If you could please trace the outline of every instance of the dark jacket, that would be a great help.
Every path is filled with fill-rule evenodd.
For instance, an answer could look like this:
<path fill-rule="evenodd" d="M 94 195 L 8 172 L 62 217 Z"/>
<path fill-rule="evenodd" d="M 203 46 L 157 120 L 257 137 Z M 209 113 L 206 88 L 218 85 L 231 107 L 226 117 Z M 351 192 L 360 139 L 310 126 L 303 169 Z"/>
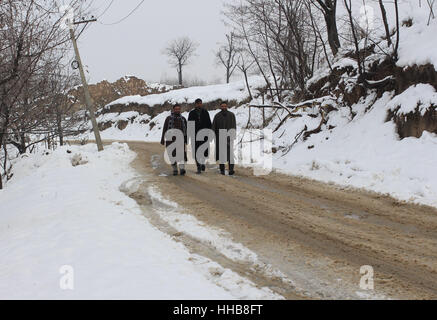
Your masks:
<path fill-rule="evenodd" d="M 190 123 L 191 121 L 195 123 L 195 130 L 194 134 L 197 135 L 198 132 L 203 129 L 211 129 L 212 124 L 211 119 L 209 113 L 206 109 L 202 108 L 195 108 L 189 113 L 188 120 Z M 196 154 L 199 147 L 207 141 L 207 137 L 202 141 L 196 141 L 196 136 L 190 136 L 189 138 L 191 141 L 193 154 Z M 205 152 L 203 156 L 207 158 L 209 155 L 209 147 Z"/>
<path fill-rule="evenodd" d="M 195 108 L 189 113 L 188 120 L 189 121 L 194 121 L 195 123 L 195 133 L 197 134 L 200 130 L 205 129 L 211 129 L 211 125 L 212 125 L 209 113 L 206 109 L 202 108 L 199 109 Z"/>
<path fill-rule="evenodd" d="M 236 129 L 236 119 L 235 114 L 229 111 L 219 111 L 214 118 L 212 126 L 212 130 L 215 132 L 216 154 L 216 160 L 219 161 L 220 149 L 221 142 L 220 139 L 219 130 L 222 129 L 230 130 L 231 129 Z M 233 161 L 233 140 L 229 136 L 226 142 L 227 148 L 227 161 Z"/>
<path fill-rule="evenodd" d="M 184 136 L 184 159 L 178 156 L 177 161 L 183 161 L 183 160 L 187 161 L 186 149 L 187 139 L 187 121 L 182 115 L 178 115 L 172 114 L 166 118 L 162 131 L 161 144 L 169 147 L 177 138 L 173 136 L 172 140 L 169 141 L 165 139 L 165 135 L 168 130 L 174 129 L 182 131 Z M 176 150 L 173 150 L 172 156 L 176 158 Z"/>

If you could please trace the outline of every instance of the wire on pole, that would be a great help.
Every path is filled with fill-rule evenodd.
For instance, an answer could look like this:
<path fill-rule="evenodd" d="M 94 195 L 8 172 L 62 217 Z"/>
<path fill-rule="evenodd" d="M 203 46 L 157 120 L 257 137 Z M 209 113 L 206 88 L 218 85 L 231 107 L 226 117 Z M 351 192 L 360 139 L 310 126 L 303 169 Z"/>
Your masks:
<path fill-rule="evenodd" d="M 131 16 L 145 1 L 146 0 L 142 0 L 128 15 L 117 21 L 112 23 L 107 24 L 99 22 L 100 24 L 108 26 L 114 25 L 118 24 L 122 22 Z"/>

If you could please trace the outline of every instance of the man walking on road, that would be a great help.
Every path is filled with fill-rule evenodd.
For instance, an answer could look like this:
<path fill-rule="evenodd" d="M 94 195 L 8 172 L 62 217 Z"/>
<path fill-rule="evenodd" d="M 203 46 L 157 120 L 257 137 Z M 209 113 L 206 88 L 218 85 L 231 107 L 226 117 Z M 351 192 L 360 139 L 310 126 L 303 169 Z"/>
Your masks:
<path fill-rule="evenodd" d="M 166 146 L 167 155 L 170 160 L 170 163 L 173 169 L 173 175 L 178 175 L 178 162 L 180 169 L 180 173 L 182 176 L 186 174 L 185 166 L 185 162 L 187 161 L 186 149 L 187 139 L 187 121 L 181 114 L 181 106 L 178 104 L 174 104 L 172 114 L 166 118 L 163 128 L 162 133 L 161 144 Z"/>
<path fill-rule="evenodd" d="M 236 119 L 234 113 L 228 111 L 228 107 L 227 102 L 223 101 L 220 106 L 221 111 L 217 113 L 213 120 L 212 129 L 215 133 L 216 153 L 216 160 L 219 161 L 220 168 L 220 172 L 223 176 L 225 173 L 225 163 L 228 162 L 229 164 L 229 175 L 234 175 L 234 152 L 233 147 L 236 136 Z"/>
<path fill-rule="evenodd" d="M 197 175 L 206 170 L 205 163 L 209 155 L 209 144 L 207 136 L 204 140 L 197 141 L 196 137 L 199 131 L 203 129 L 211 129 L 211 121 L 209 113 L 206 109 L 203 108 L 203 103 L 201 99 L 196 99 L 195 104 L 195 108 L 190 112 L 188 118 L 188 122 L 193 121 L 195 126 L 194 137 L 190 137 L 192 146 L 193 154 L 196 162 L 197 168 Z M 205 151 L 198 155 L 197 153 L 200 147 L 207 142 L 208 146 Z"/>

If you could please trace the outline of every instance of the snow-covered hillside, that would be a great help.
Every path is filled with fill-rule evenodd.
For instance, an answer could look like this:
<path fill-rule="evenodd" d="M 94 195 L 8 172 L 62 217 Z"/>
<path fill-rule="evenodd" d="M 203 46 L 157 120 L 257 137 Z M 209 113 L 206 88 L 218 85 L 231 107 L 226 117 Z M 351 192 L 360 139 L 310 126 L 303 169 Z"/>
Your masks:
<path fill-rule="evenodd" d="M 127 105 L 133 103 L 151 106 L 160 105 L 167 103 L 171 104 L 178 103 L 194 103 L 195 99 L 201 97 L 204 103 L 212 102 L 217 100 L 224 99 L 231 101 L 235 101 L 239 102 L 243 101 L 249 97 L 246 86 L 245 81 L 238 81 L 230 84 L 222 84 L 206 86 L 192 87 L 175 90 L 161 94 L 156 94 L 145 96 L 129 96 L 121 98 L 107 105 L 108 108 L 112 105 L 123 104 Z M 264 81 L 262 77 L 254 76 L 249 79 L 249 84 L 251 88 L 264 87 Z"/>

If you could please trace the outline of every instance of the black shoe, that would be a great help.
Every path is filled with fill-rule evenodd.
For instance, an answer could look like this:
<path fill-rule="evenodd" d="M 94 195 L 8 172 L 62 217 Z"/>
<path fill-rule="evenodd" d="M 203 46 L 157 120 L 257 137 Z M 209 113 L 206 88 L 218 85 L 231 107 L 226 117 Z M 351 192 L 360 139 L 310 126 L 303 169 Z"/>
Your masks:
<path fill-rule="evenodd" d="M 196 174 L 201 174 L 202 170 L 201 172 L 201 166 L 199 166 L 201 165 L 197 166 L 197 170 Z"/>
<path fill-rule="evenodd" d="M 206 170 L 206 166 L 205 165 L 201 165 L 201 170 L 204 171 Z"/>
<path fill-rule="evenodd" d="M 229 167 L 229 175 L 231 175 L 231 176 L 235 174 L 234 168 L 234 164 L 230 164 Z"/>
<path fill-rule="evenodd" d="M 219 166 L 220 170 L 220 173 L 223 175 L 225 175 L 225 165 L 224 164 L 220 164 Z"/>
<path fill-rule="evenodd" d="M 186 170 L 185 169 L 181 169 L 180 171 L 180 175 L 183 176 L 186 174 Z"/>

